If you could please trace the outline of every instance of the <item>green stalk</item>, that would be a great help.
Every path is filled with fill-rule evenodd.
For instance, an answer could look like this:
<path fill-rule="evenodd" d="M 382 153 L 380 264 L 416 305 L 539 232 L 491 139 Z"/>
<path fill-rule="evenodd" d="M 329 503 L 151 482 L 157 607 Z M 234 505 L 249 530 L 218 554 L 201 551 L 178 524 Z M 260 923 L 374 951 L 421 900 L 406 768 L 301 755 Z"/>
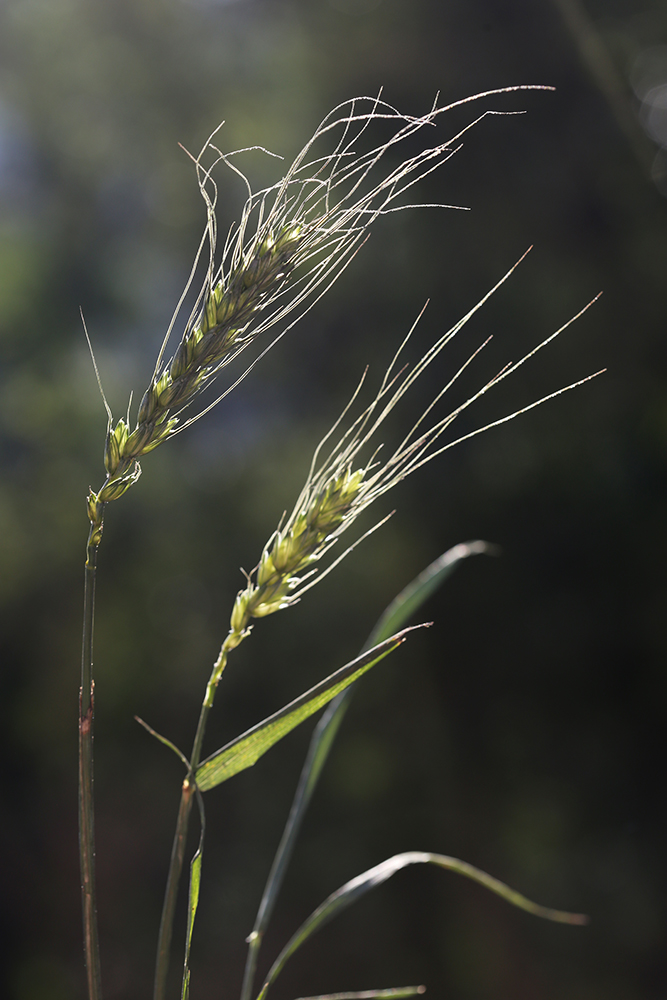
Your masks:
<path fill-rule="evenodd" d="M 182 786 L 181 797 L 174 836 L 159 931 L 156 961 L 153 1000 L 165 1000 L 174 922 L 179 885 L 182 873 L 190 814 L 196 787 L 192 777 L 199 764 L 207 722 L 219 681 L 226 665 L 228 654 L 243 638 L 231 631 L 223 644 L 209 679 L 201 709 L 190 760 L 191 769 Z"/>
<path fill-rule="evenodd" d="M 102 521 L 91 526 L 87 544 L 84 583 L 84 605 L 79 723 L 79 831 L 84 949 L 89 1000 L 101 1000 L 102 996 L 98 930 L 97 921 L 95 878 L 94 808 L 93 789 L 93 732 L 94 710 L 93 649 L 94 610 L 97 554 L 101 537 Z"/>

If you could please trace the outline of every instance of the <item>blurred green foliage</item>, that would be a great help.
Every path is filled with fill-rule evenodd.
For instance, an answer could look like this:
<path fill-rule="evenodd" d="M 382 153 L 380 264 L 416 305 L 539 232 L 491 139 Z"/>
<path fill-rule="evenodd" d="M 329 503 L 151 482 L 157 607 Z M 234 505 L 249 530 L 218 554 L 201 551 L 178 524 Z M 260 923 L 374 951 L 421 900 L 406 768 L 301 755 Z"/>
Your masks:
<path fill-rule="evenodd" d="M 340 883 L 391 854 L 410 849 L 447 852 L 482 867 L 547 905 L 590 911 L 590 929 L 544 926 L 442 873 L 414 871 L 399 876 L 310 942 L 274 989 L 276 998 L 425 981 L 432 992 L 468 1000 L 656 1000 L 665 993 L 665 754 L 667 602 L 665 262 L 667 254 L 667 207 L 582 59 L 558 4 L 512 0 L 6 0 L 0 7 L 0 522 L 3 782 L 2 993 L 13 1000 L 83 997 L 76 833 L 76 709 L 86 489 L 101 481 L 105 422 L 77 312 L 83 306 L 108 396 L 117 416 L 146 385 L 161 337 L 187 275 L 204 219 L 190 163 L 176 143 L 195 150 L 222 118 L 224 149 L 261 144 L 291 159 L 333 103 L 384 87 L 385 98 L 409 114 L 428 109 L 437 90 L 448 101 L 503 84 L 544 83 L 558 90 L 488 99 L 478 109 L 528 110 L 524 117 L 486 118 L 452 161 L 420 187 L 419 199 L 471 206 L 472 212 L 414 211 L 383 219 L 338 285 L 222 406 L 188 433 L 146 459 L 141 483 L 109 511 L 100 561 L 96 649 L 99 897 L 106 995 L 133 1000 L 148 993 L 164 878 L 181 774 L 177 762 L 133 723 L 134 712 L 185 747 L 191 739 L 203 687 L 242 578 L 303 481 L 311 450 L 369 361 L 377 377 L 428 295 L 416 347 L 426 345 L 469 308 L 532 242 L 537 248 L 430 377 L 427 393 L 490 333 L 495 340 L 470 374 L 470 389 L 553 330 L 602 288 L 603 300 L 543 356 L 476 409 L 475 425 L 607 364 L 604 378 L 446 456 L 394 493 L 397 516 L 297 607 L 258 626 L 229 668 L 209 732 L 209 752 L 354 656 L 383 606 L 426 564 L 457 541 L 481 536 L 502 546 L 502 558 L 471 561 L 428 607 L 436 624 L 363 682 L 323 777 L 262 959 L 268 963 L 306 914 Z M 308 742 L 297 732 L 253 768 L 208 797 L 209 838 L 193 957 L 193 997 L 234 997 L 241 983 L 244 945 Z M 661 0 L 584 0 L 635 113 L 640 103 L 630 88 L 638 58 L 667 42 L 667 4 Z M 221 184 L 220 230 L 237 215 L 245 191 L 231 174 Z M 243 162 L 256 187 L 279 177 L 280 163 L 256 153 Z M 440 128 L 455 133 L 475 107 L 453 111 Z"/>

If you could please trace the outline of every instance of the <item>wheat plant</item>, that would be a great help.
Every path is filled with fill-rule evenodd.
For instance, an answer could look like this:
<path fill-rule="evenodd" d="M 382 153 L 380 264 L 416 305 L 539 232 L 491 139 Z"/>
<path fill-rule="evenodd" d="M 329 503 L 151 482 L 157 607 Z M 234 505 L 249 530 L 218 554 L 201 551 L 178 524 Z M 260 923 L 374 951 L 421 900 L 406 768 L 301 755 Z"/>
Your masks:
<path fill-rule="evenodd" d="M 89 492 L 86 506 L 90 525 L 86 554 L 79 732 L 80 844 L 85 957 L 89 1000 L 101 1000 L 102 988 L 95 897 L 93 779 L 94 684 L 92 666 L 96 566 L 107 504 L 121 497 L 140 478 L 140 459 L 203 416 L 245 378 L 276 342 L 318 301 L 352 259 L 374 221 L 385 213 L 414 207 L 402 197 L 423 177 L 440 167 L 459 149 L 465 132 L 487 115 L 508 112 L 486 111 L 444 142 L 422 148 L 396 165 L 391 161 L 403 142 L 427 133 L 438 117 L 456 105 L 434 105 L 424 116 L 405 116 L 379 98 L 358 98 L 337 107 L 327 116 L 277 183 L 256 193 L 236 165 L 236 154 L 219 150 L 215 131 L 192 160 L 206 212 L 206 225 L 188 281 L 158 353 L 154 370 L 132 421 L 130 404 L 126 415 L 115 422 L 100 385 L 108 419 L 104 454 L 105 478 L 100 488 Z M 462 559 L 489 549 L 482 541 L 457 546 L 434 562 L 387 608 L 358 657 L 278 711 L 203 760 L 206 725 L 228 657 L 249 635 L 258 620 L 290 607 L 330 573 L 355 546 L 385 522 L 385 517 L 337 554 L 330 555 L 363 511 L 408 476 L 461 441 L 511 419 L 566 390 L 561 388 L 530 405 L 457 437 L 450 429 L 460 414 L 514 372 L 578 317 L 573 317 L 520 360 L 483 381 L 478 391 L 458 406 L 439 416 L 441 400 L 485 345 L 472 350 L 466 363 L 443 378 L 443 385 L 395 445 L 385 450 L 379 436 L 386 420 L 472 316 L 513 272 L 516 263 L 479 302 L 437 339 L 413 368 L 403 364 L 403 353 L 416 323 L 401 343 L 369 403 L 361 404 L 369 372 L 364 372 L 342 414 L 314 452 L 306 480 L 291 513 L 279 522 L 231 608 L 229 627 L 205 689 L 191 752 L 187 755 L 141 720 L 137 720 L 178 755 L 185 768 L 158 940 L 153 1000 L 165 1000 L 178 889 L 184 868 L 186 839 L 193 805 L 197 801 L 201 829 L 199 847 L 191 862 L 182 1000 L 190 993 L 190 953 L 200 889 L 205 824 L 203 795 L 252 764 L 286 734 L 323 707 L 328 706 L 315 729 L 294 800 L 250 936 L 241 1000 L 252 1000 L 259 951 L 304 814 L 357 679 L 408 638 L 408 621 Z M 277 956 L 256 998 L 262 1000 L 285 964 L 303 941 L 343 908 L 408 864 L 427 863 L 463 874 L 533 914 L 562 922 L 584 923 L 585 917 L 540 907 L 467 863 L 444 855 L 412 851 L 390 859 L 351 880 L 318 907 Z M 242 213 L 218 252 L 217 185 L 213 171 L 222 164 L 243 178 L 248 194 Z M 424 991 L 422 986 L 332 995 L 339 998 L 407 997 Z M 203 277 L 174 353 L 168 357 L 168 347 L 186 302 L 202 271 Z M 255 347 L 254 355 L 239 375 L 221 383 L 226 368 L 245 350 Z M 215 381 L 218 387 L 211 401 L 201 396 Z M 380 126 L 386 135 L 380 142 L 374 134 Z M 458 104 L 505 91 L 477 95 Z"/>

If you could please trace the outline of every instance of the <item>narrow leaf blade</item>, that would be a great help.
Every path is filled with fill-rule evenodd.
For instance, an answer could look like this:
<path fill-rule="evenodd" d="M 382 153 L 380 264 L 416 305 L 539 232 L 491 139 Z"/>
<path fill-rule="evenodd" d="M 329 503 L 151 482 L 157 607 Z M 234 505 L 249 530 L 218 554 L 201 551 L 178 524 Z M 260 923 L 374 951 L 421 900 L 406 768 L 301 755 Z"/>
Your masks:
<path fill-rule="evenodd" d="M 257 999 L 262 1000 L 290 957 L 308 938 L 342 910 L 346 908 L 367 892 L 384 882 L 398 871 L 411 864 L 428 863 L 456 872 L 477 882 L 514 905 L 536 916 L 562 923 L 582 925 L 588 923 L 588 917 L 582 914 L 575 914 L 544 907 L 534 903 L 505 884 L 471 865 L 453 857 L 425 852 L 406 852 L 390 858 L 351 880 L 329 896 L 305 921 L 286 945 L 272 966 Z"/>
<path fill-rule="evenodd" d="M 413 986 L 373 990 L 346 992 L 333 993 L 304 998 L 299 998 L 299 1000 L 403 1000 L 407 998 L 420 995 L 426 992 L 426 988 L 423 984 L 418 986 Z"/>
<path fill-rule="evenodd" d="M 188 921 L 187 926 L 186 949 L 182 990 L 182 1000 L 188 1000 L 189 994 L 190 976 L 189 961 L 195 917 L 198 906 L 201 876 L 202 852 L 198 849 L 191 862 L 190 878 L 188 900 Z"/>
<path fill-rule="evenodd" d="M 349 686 L 330 702 L 314 730 L 286 825 L 270 871 L 252 932 L 248 940 L 249 948 L 244 977 L 241 1000 L 249 1000 L 251 993 L 257 959 L 264 932 L 269 921 L 293 851 L 303 818 L 354 690 L 353 686 Z M 380 642 L 405 625 L 409 618 L 450 575 L 462 560 L 472 555 L 497 552 L 496 547 L 479 540 L 456 545 L 442 554 L 400 592 L 383 613 L 361 651 L 363 652 Z"/>
<path fill-rule="evenodd" d="M 191 861 L 188 897 L 188 908 L 185 952 L 181 996 L 181 1000 L 189 1000 L 190 984 L 190 971 L 189 964 L 194 925 L 199 899 L 201 880 L 201 872 L 205 831 L 205 816 L 203 802 L 201 795 L 197 790 L 197 797 L 200 813 L 201 829 L 198 847 Z"/>
<path fill-rule="evenodd" d="M 298 725 L 320 709 L 402 643 L 410 629 L 405 629 L 338 670 L 292 702 L 228 744 L 203 762 L 196 771 L 195 778 L 198 788 L 202 791 L 207 791 L 252 765 L 277 742 Z"/>
<path fill-rule="evenodd" d="M 191 768 L 190 763 L 186 757 L 174 743 L 160 734 L 150 726 L 139 716 L 135 715 L 134 718 L 147 732 L 153 736 L 160 742 L 172 750 L 185 766 L 189 772 Z"/>
<path fill-rule="evenodd" d="M 480 540 L 458 544 L 445 552 L 433 562 L 402 590 L 382 614 L 368 640 L 365 648 L 376 644 L 404 626 L 407 621 L 453 572 L 461 561 L 475 554 L 491 554 L 497 551 L 496 547 Z"/>
<path fill-rule="evenodd" d="M 498 551 L 496 547 L 480 540 L 457 544 L 434 561 L 403 589 L 384 611 L 362 648 L 362 653 L 383 641 L 403 627 L 408 620 L 453 572 L 462 560 L 472 555 Z M 350 686 L 331 703 L 317 726 L 307 760 L 311 764 L 307 785 L 309 799 L 323 767 L 354 688 Z"/>
<path fill-rule="evenodd" d="M 404 588 L 385 610 L 362 648 L 362 653 L 382 642 L 403 627 L 408 620 L 451 574 L 460 562 L 471 555 L 495 552 L 497 547 L 480 540 L 457 544 L 441 555 Z M 304 784 L 307 797 L 304 808 L 308 803 L 330 750 L 353 690 L 349 685 L 329 706 L 315 730 L 304 769 L 308 766 L 309 772 Z"/>

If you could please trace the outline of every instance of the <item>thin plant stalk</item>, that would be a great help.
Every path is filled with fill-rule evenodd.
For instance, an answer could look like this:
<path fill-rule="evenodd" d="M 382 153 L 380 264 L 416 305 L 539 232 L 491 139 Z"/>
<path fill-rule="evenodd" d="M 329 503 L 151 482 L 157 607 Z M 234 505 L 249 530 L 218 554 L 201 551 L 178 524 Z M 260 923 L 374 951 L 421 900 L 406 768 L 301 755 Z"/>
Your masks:
<path fill-rule="evenodd" d="M 93 777 L 93 731 L 94 709 L 93 654 L 93 631 L 97 556 L 101 535 L 101 523 L 97 526 L 92 524 L 87 543 L 84 582 L 84 604 L 81 682 L 79 702 L 79 827 L 80 860 L 85 962 L 89 1000 L 102 1000 L 101 976 L 96 900 Z"/>
<path fill-rule="evenodd" d="M 178 891 L 182 875 L 189 822 L 196 786 L 192 777 L 200 762 L 203 743 L 208 717 L 212 707 L 218 683 L 226 665 L 228 654 L 241 640 L 232 632 L 225 639 L 211 673 L 201 708 L 190 760 L 190 770 L 183 782 L 166 886 L 158 939 L 155 974 L 153 1000 L 165 1000 Z"/>

